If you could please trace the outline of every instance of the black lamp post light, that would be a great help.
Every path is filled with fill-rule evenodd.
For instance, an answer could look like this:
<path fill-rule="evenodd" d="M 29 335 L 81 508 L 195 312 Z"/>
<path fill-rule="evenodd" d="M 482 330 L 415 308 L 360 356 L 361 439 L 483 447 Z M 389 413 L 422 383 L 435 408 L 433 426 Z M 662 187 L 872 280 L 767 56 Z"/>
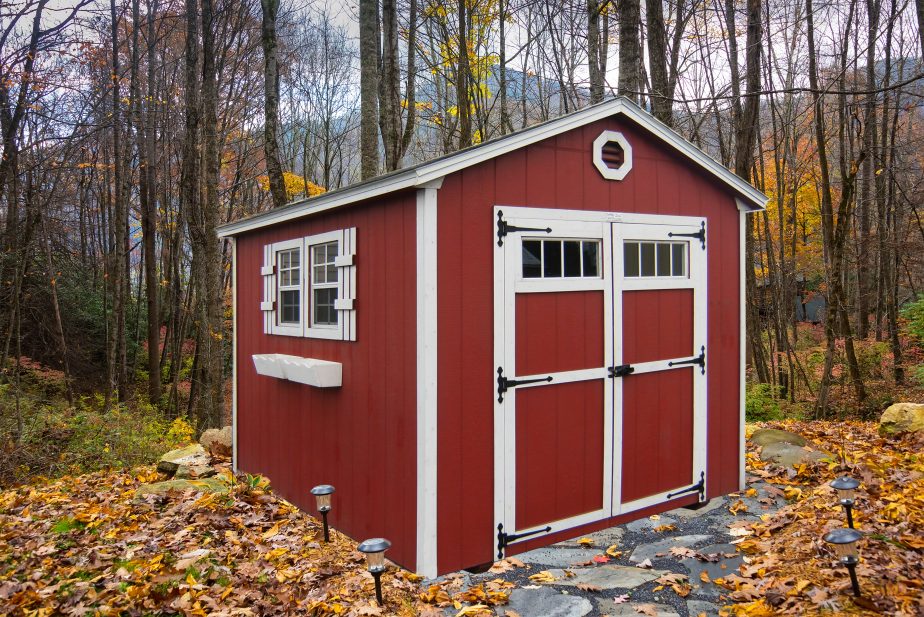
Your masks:
<path fill-rule="evenodd" d="M 311 489 L 310 493 L 316 496 L 317 508 L 321 515 L 323 520 L 324 540 L 326 543 L 330 543 L 329 529 L 327 517 L 331 507 L 331 495 L 335 492 L 335 488 L 330 485 L 318 485 Z"/>
<path fill-rule="evenodd" d="M 858 531 L 848 528 L 842 528 L 828 532 L 823 536 L 823 540 L 827 543 L 832 545 L 840 563 L 847 567 L 850 577 L 854 595 L 857 597 L 861 597 L 859 585 L 855 570 L 859 560 L 858 553 L 857 542 L 862 536 Z"/>
<path fill-rule="evenodd" d="M 379 606 L 384 606 L 381 587 L 381 577 L 386 568 L 384 553 L 392 545 L 387 539 L 381 538 L 366 539 L 358 546 L 358 550 L 366 555 L 367 565 L 368 570 L 374 578 L 375 584 L 376 598 Z"/>
<path fill-rule="evenodd" d="M 845 510 L 849 529 L 854 529 L 854 523 L 852 514 L 852 510 L 855 503 L 855 492 L 861 483 L 854 478 L 844 475 L 832 481 L 829 485 L 836 490 L 840 504 Z"/>

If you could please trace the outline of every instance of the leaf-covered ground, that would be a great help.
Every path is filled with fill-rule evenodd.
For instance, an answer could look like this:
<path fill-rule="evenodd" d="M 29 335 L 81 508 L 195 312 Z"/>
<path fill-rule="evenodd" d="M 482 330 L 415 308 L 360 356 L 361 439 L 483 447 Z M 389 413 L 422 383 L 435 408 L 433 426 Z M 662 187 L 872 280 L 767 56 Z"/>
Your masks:
<path fill-rule="evenodd" d="M 924 615 L 924 436 L 884 439 L 877 436 L 875 423 L 853 422 L 793 422 L 774 422 L 762 426 L 785 429 L 798 433 L 839 458 L 840 463 L 823 463 L 791 470 L 762 462 L 757 455 L 757 448 L 748 443 L 747 462 L 748 474 L 778 486 L 792 503 L 741 531 L 747 534 L 737 547 L 749 557 L 738 575 L 725 576 L 724 585 L 729 591 L 728 599 L 742 602 L 729 607 L 729 613 L 742 615 L 807 614 L 863 614 Z M 860 559 L 857 572 L 864 598 L 854 600 L 846 568 L 838 566 L 835 556 L 820 538 L 826 532 L 846 525 L 845 515 L 829 482 L 844 471 L 862 481 L 854 511 L 856 528 L 865 535 L 859 543 Z"/>
<path fill-rule="evenodd" d="M 384 576 L 387 612 L 375 605 L 373 582 L 352 540 L 333 531 L 331 544 L 318 543 L 323 534 L 317 521 L 266 491 L 266 481 L 233 478 L 227 470 L 220 476 L 229 486 L 228 494 L 187 492 L 135 500 L 135 488 L 159 477 L 151 468 L 134 473 L 98 473 L 62 479 L 39 486 L 28 486 L 0 493 L 0 606 L 15 615 L 90 614 L 276 615 L 281 614 L 350 615 L 414 615 L 418 578 L 400 569 Z"/>
<path fill-rule="evenodd" d="M 232 477 L 226 469 L 219 477 L 229 486 L 226 494 L 173 493 L 136 500 L 136 487 L 159 478 L 149 467 L 131 473 L 117 472 L 89 474 L 0 492 L 0 613 L 19 615 L 148 615 L 426 615 L 489 615 L 506 602 L 515 579 L 542 586 L 543 582 L 507 571 L 526 568 L 514 558 L 496 564 L 494 578 L 466 588 L 457 576 L 432 585 L 401 569 L 390 569 L 383 578 L 386 606 L 376 606 L 373 583 L 352 540 L 334 531 L 330 545 L 322 542 L 319 522 L 272 494 L 262 479 Z M 733 532 L 746 559 L 740 571 L 709 582 L 724 587 L 725 615 L 828 614 L 886 614 L 912 616 L 924 614 L 924 439 L 879 439 L 873 423 L 793 422 L 767 425 L 800 433 L 841 459 L 841 464 L 824 463 L 787 470 L 762 462 L 750 444 L 747 456 L 750 480 L 764 480 L 791 503 L 756 523 L 736 522 Z M 845 469 L 863 481 L 856 509 L 857 526 L 864 534 L 858 573 L 866 599 L 854 601 L 846 574 L 820 539 L 824 532 L 844 525 L 844 515 L 827 483 Z M 666 585 L 681 595 L 689 585 Z"/>

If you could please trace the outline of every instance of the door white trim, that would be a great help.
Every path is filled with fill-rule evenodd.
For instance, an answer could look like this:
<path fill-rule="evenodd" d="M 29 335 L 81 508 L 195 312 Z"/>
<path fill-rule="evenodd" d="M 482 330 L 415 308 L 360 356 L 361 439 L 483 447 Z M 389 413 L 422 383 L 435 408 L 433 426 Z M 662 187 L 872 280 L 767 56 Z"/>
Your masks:
<path fill-rule="evenodd" d="M 606 220 L 589 221 L 557 216 L 546 219 L 556 223 L 551 233 L 537 232 L 512 233 L 504 236 L 504 246 L 495 245 L 495 370 L 502 366 L 507 379 L 529 379 L 552 376 L 552 381 L 527 384 L 506 391 L 501 403 L 495 391 L 495 521 L 504 524 L 505 533 L 526 533 L 550 526 L 550 533 L 609 517 L 610 511 L 612 476 L 612 386 L 607 377 L 607 367 L 612 365 L 612 322 L 608 317 L 611 313 L 611 290 L 612 267 L 610 257 L 611 232 Z M 603 415 L 603 479 L 601 487 L 601 509 L 528 528 L 516 528 L 516 390 L 599 379 L 604 390 Z M 585 290 L 603 292 L 604 340 L 603 366 L 579 370 L 555 372 L 529 376 L 516 374 L 515 301 L 517 293 L 542 293 Z M 599 277 L 589 278 L 524 279 L 520 268 L 523 238 L 556 239 L 576 238 L 600 241 Z M 538 218 L 536 209 L 495 207 L 494 218 L 502 211 L 504 220 L 511 225 L 534 226 Z M 514 212 L 529 212 L 529 219 L 516 216 Z M 496 383 L 497 375 L 493 374 L 491 383 Z M 574 214 L 584 214 L 579 211 L 564 211 Z M 538 210 L 558 213 L 563 211 Z"/>
<path fill-rule="evenodd" d="M 494 242 L 494 371 L 502 365 L 506 378 L 529 379 L 551 376 L 553 384 L 602 378 L 604 385 L 604 506 L 600 510 L 548 523 L 552 533 L 668 501 L 667 492 L 622 504 L 620 498 L 623 378 L 607 379 L 607 367 L 622 365 L 622 292 L 640 289 L 694 289 L 694 350 L 707 344 L 707 254 L 697 239 L 691 237 L 687 245 L 689 276 L 668 278 L 627 278 L 623 276 L 621 240 L 626 239 L 677 240 L 668 236 L 669 232 L 696 233 L 706 221 L 700 217 L 495 206 L 493 214 L 496 221 L 500 210 L 507 224 L 525 227 L 552 228 L 551 232 L 528 232 L 510 233 L 503 238 L 503 247 Z M 531 375 L 517 375 L 515 360 L 515 294 L 599 289 L 604 292 L 605 337 L 604 367 Z M 520 265 L 523 238 L 549 239 L 574 238 L 601 238 L 601 277 L 597 279 L 523 279 Z M 508 390 L 500 403 L 495 391 L 494 436 L 494 501 L 495 523 L 502 522 L 506 533 L 524 533 L 544 529 L 546 525 L 516 530 L 515 410 L 517 389 L 548 386 L 549 382 L 536 382 Z M 706 471 L 706 427 L 707 399 L 706 378 L 697 366 L 674 367 L 666 366 L 671 361 L 686 360 L 699 355 L 698 351 L 688 356 L 633 365 L 637 373 L 665 370 L 694 370 L 694 439 L 691 485 L 699 482 L 699 474 Z M 492 372 L 491 383 L 496 383 L 497 375 Z"/>
<path fill-rule="evenodd" d="M 667 233 L 696 233 L 704 226 L 708 245 L 708 226 L 704 218 L 669 216 L 662 222 L 658 216 L 640 223 L 626 221 L 613 227 L 614 277 L 614 321 L 621 326 L 615 328 L 616 365 L 624 364 L 622 332 L 623 323 L 622 308 L 623 292 L 638 290 L 681 289 L 688 288 L 694 290 L 693 311 L 693 347 L 690 356 L 633 364 L 633 375 L 666 370 L 693 370 L 693 450 L 692 471 L 689 486 L 699 482 L 699 474 L 707 471 L 707 373 L 703 373 L 697 365 L 670 366 L 670 362 L 682 361 L 698 356 L 700 348 L 706 346 L 706 367 L 709 367 L 709 349 L 707 343 L 708 291 L 707 286 L 708 270 L 707 253 L 698 239 L 690 238 L 687 248 L 688 277 L 625 277 L 622 262 L 622 242 L 636 240 L 676 240 Z M 623 408 L 621 403 L 623 379 L 632 379 L 631 375 L 616 381 L 614 400 L 619 403 L 615 410 L 614 433 L 614 459 L 613 516 L 626 513 L 667 501 L 667 495 L 681 487 L 628 502 L 621 501 Z M 707 488 L 704 480 L 704 495 Z"/>
<path fill-rule="evenodd" d="M 438 364 L 437 241 L 437 188 L 422 188 L 417 190 L 416 219 L 416 256 L 417 264 L 416 295 L 417 399 L 416 403 L 417 461 L 416 479 L 417 487 L 417 502 L 416 571 L 427 578 L 435 578 L 437 574 L 438 438 L 438 418 L 437 414 L 438 394 Z"/>

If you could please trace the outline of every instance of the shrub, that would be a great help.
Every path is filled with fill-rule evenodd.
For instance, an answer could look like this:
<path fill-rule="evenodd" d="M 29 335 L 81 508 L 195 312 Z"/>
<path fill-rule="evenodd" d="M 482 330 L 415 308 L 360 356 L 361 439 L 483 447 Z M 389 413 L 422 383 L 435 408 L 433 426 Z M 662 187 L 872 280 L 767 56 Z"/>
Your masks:
<path fill-rule="evenodd" d="M 924 386 L 924 364 L 921 364 L 911 369 L 911 373 L 913 378 L 916 382 L 922 386 Z"/>
<path fill-rule="evenodd" d="M 862 341 L 858 341 L 856 348 L 859 368 L 862 375 L 866 378 L 871 378 L 878 379 L 884 377 L 884 360 L 890 357 L 890 349 L 888 343 L 880 341 L 869 343 Z"/>
<path fill-rule="evenodd" d="M 924 345 L 924 295 L 920 295 L 916 301 L 908 304 L 901 310 L 902 317 L 906 320 L 903 330 L 919 345 Z"/>
<path fill-rule="evenodd" d="M 0 486 L 27 482 L 38 476 L 54 477 L 69 473 L 80 473 L 113 468 L 125 468 L 154 463 L 164 452 L 191 442 L 196 430 L 185 418 L 170 419 L 158 409 L 141 398 L 113 406 L 105 412 L 103 395 L 82 396 L 71 409 L 61 397 L 49 398 L 37 388 L 20 393 L 20 406 L 23 431 L 17 443 L 13 438 L 17 427 L 12 414 L 0 417 L 0 444 L 4 444 L 6 457 L 0 458 Z M 8 385 L 0 389 L 0 408 L 14 409 L 14 390 Z"/>
<path fill-rule="evenodd" d="M 746 396 L 745 405 L 746 421 L 751 422 L 776 420 L 781 418 L 781 412 L 777 394 L 777 387 L 770 384 L 762 383 L 750 383 L 746 389 Z"/>

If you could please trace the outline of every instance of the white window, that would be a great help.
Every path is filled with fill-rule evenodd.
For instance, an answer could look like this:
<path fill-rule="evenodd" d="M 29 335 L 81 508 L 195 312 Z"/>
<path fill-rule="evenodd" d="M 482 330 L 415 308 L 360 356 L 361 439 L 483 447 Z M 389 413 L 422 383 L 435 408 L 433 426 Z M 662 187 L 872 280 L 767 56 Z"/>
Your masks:
<path fill-rule="evenodd" d="M 261 304 L 264 316 L 264 333 L 293 336 L 302 336 L 304 332 L 303 324 L 304 298 L 303 240 L 299 238 L 271 244 L 264 247 L 264 265 L 261 271 L 264 288 L 264 300 Z"/>
<path fill-rule="evenodd" d="M 355 305 L 356 279 L 354 257 L 357 231 L 353 228 L 319 234 L 272 244 L 265 246 L 263 274 L 265 299 L 261 304 L 264 314 L 264 333 L 341 340 L 356 340 L 356 326 Z"/>
<path fill-rule="evenodd" d="M 522 275 L 523 279 L 596 278 L 601 277 L 600 258 L 600 239 L 522 239 Z"/>
<path fill-rule="evenodd" d="M 624 277 L 669 278 L 687 277 L 687 242 L 647 241 L 625 241 L 624 246 Z"/>
<path fill-rule="evenodd" d="M 339 282 L 338 269 L 335 263 L 339 248 L 339 241 L 335 241 L 311 246 L 311 327 L 336 327 L 339 322 L 337 312 L 335 308 L 336 301 L 339 297 Z"/>
<path fill-rule="evenodd" d="M 284 325 L 300 324 L 301 320 L 302 289 L 301 280 L 301 248 L 295 248 L 277 252 L 278 275 L 277 273 L 279 292 L 277 318 L 279 324 Z"/>

